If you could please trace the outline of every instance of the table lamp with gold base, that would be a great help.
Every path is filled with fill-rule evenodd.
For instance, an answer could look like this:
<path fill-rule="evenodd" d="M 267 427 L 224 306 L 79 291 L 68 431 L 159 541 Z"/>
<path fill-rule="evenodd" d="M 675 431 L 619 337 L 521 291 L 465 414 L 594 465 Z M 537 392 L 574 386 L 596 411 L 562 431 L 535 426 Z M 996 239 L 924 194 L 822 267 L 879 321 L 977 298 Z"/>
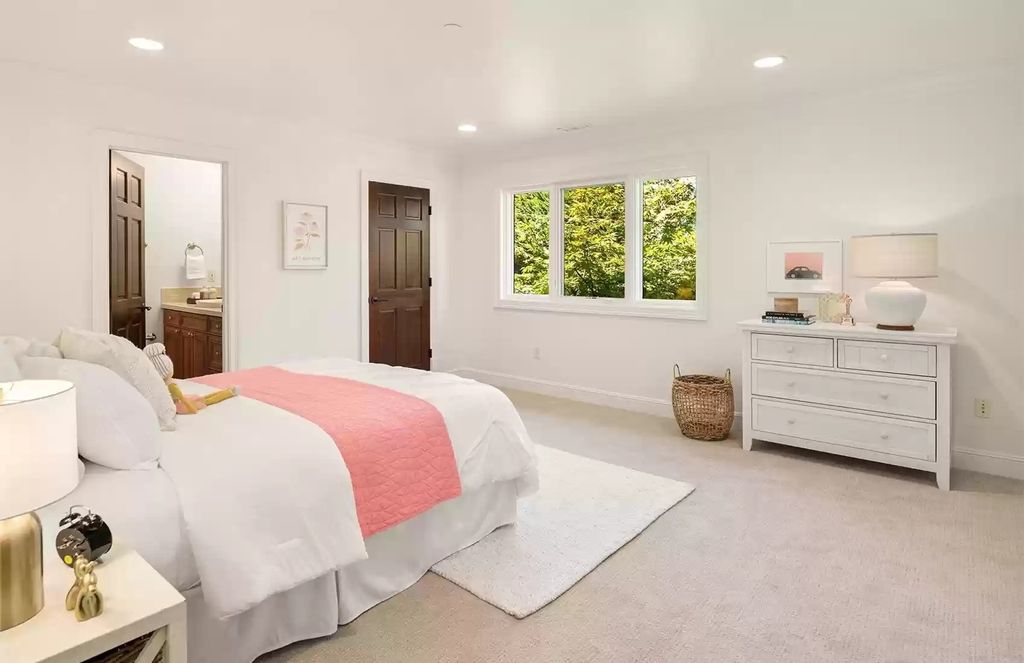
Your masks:
<path fill-rule="evenodd" d="M 79 479 L 77 459 L 77 430 L 74 386 L 69 382 L 58 380 L 24 380 L 0 385 L 0 632 L 15 627 L 37 614 L 43 608 L 43 576 L 42 527 L 34 511 L 63 497 L 74 489 Z"/>

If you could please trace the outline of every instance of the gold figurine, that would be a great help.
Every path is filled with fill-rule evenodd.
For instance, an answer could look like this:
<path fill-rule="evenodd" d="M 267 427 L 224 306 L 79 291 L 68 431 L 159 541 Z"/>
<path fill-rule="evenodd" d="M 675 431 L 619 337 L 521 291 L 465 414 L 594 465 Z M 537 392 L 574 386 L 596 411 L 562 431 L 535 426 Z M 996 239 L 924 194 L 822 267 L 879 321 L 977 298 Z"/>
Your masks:
<path fill-rule="evenodd" d="M 75 559 L 73 567 L 76 578 L 75 582 L 66 595 L 65 604 L 66 610 L 74 611 L 77 621 L 85 621 L 99 615 L 103 612 L 103 598 L 97 587 L 98 581 L 95 573 L 96 561 L 88 561 L 84 556 L 80 556 Z"/>

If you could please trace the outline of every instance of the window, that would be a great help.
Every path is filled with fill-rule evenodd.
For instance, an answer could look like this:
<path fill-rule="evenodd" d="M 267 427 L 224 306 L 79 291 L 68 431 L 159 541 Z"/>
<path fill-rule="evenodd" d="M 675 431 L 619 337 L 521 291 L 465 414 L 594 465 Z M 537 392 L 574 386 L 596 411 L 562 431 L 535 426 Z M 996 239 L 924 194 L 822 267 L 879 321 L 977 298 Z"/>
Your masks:
<path fill-rule="evenodd" d="M 550 194 L 546 190 L 513 194 L 514 251 L 513 270 L 513 294 L 547 295 L 549 291 L 549 216 Z"/>
<path fill-rule="evenodd" d="M 503 192 L 502 252 L 499 306 L 557 311 L 681 318 L 703 318 L 707 287 L 705 220 L 699 198 L 705 170 L 701 167 L 645 170 L 631 175 L 561 183 Z"/>
<path fill-rule="evenodd" d="M 642 183 L 643 298 L 654 300 L 678 300 L 691 301 L 696 299 L 696 277 L 697 255 L 696 228 L 697 209 L 696 200 L 696 178 L 689 177 L 645 180 Z"/>
<path fill-rule="evenodd" d="M 569 188 L 561 190 L 564 244 L 563 251 L 563 295 L 568 296 L 601 298 L 623 298 L 625 294 L 625 257 L 626 211 L 624 182 L 609 184 Z"/>

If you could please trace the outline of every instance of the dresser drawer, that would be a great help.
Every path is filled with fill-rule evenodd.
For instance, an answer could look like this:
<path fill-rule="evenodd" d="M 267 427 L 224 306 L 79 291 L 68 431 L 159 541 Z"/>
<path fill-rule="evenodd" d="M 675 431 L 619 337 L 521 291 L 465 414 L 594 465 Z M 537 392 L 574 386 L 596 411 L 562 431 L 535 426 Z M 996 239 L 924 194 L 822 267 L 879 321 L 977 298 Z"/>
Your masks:
<path fill-rule="evenodd" d="M 930 419 L 935 419 L 936 403 L 936 385 L 932 381 L 903 379 L 849 373 L 821 371 L 754 363 L 751 372 L 751 391 L 755 395 L 802 401 L 810 403 L 854 408 L 882 413 L 904 415 Z"/>
<path fill-rule="evenodd" d="M 937 375 L 936 347 L 931 345 L 879 342 L 838 339 L 838 366 L 843 368 L 909 375 L 916 375 L 933 377 Z"/>
<path fill-rule="evenodd" d="M 752 425 L 755 432 L 759 431 L 876 452 L 928 461 L 935 461 L 935 425 L 802 405 L 776 402 L 752 398 Z"/>
<path fill-rule="evenodd" d="M 753 359 L 786 363 L 827 367 L 834 367 L 834 352 L 833 339 L 813 337 L 800 337 L 788 335 L 753 333 L 751 337 L 751 351 Z"/>

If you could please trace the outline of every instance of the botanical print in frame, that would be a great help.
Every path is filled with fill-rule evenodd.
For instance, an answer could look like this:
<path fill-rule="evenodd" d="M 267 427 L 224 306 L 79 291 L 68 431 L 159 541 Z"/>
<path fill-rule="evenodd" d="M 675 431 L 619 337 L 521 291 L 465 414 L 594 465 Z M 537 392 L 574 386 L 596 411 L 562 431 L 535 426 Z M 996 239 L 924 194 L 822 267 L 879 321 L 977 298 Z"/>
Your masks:
<path fill-rule="evenodd" d="M 327 269 L 327 237 L 328 227 L 327 206 L 320 205 L 283 202 L 283 265 L 285 269 Z"/>
<path fill-rule="evenodd" d="M 843 250 L 841 240 L 816 242 L 772 242 L 768 244 L 766 265 L 767 269 L 766 282 L 768 293 L 821 293 L 842 291 L 843 279 Z"/>

